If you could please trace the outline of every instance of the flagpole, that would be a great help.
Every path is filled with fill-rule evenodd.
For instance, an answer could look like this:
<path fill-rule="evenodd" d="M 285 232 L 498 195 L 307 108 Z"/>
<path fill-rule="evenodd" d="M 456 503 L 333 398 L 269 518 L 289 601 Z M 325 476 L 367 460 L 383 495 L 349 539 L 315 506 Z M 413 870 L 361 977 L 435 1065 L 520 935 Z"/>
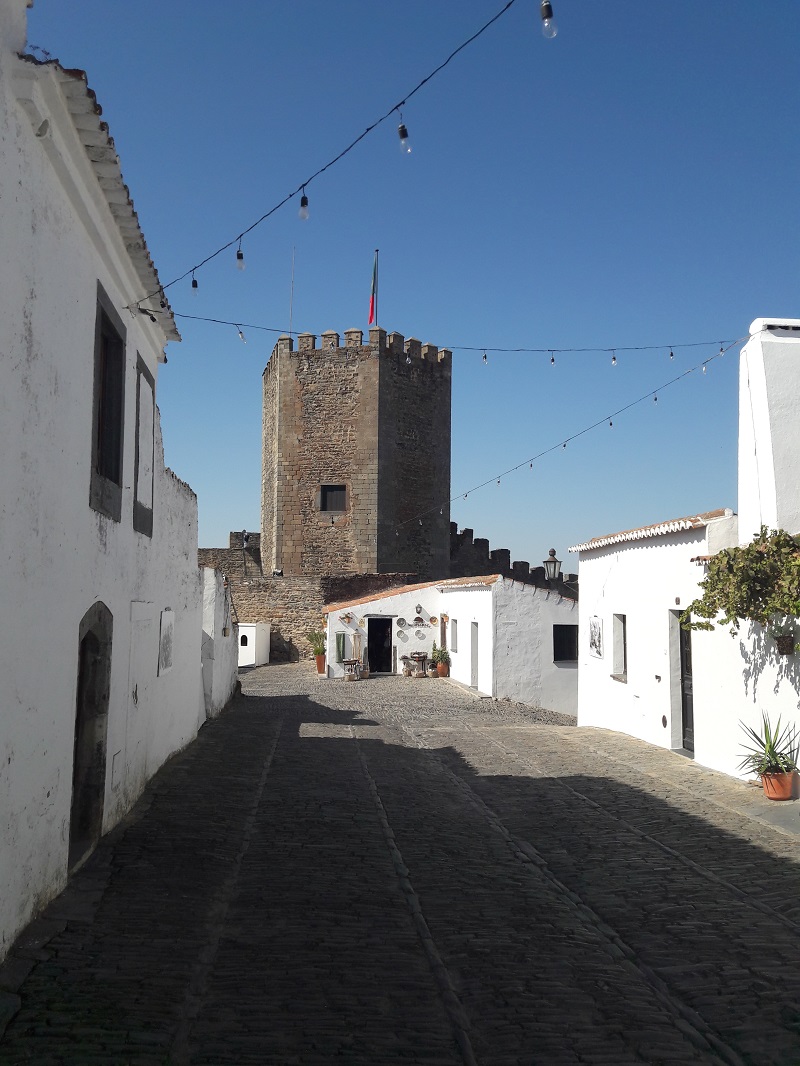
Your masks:
<path fill-rule="evenodd" d="M 377 328 L 379 326 L 378 305 L 378 278 L 379 256 L 379 249 L 375 249 L 375 271 L 376 275 L 375 298 L 375 322 Z"/>

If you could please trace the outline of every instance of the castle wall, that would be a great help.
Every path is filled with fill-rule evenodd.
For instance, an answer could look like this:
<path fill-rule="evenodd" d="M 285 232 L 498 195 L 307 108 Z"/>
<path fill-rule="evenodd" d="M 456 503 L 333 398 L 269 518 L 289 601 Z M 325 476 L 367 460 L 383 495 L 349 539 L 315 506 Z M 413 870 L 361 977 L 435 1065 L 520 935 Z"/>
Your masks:
<path fill-rule="evenodd" d="M 310 657 L 312 653 L 306 636 L 310 630 L 325 630 L 324 608 L 329 603 L 362 596 L 407 584 L 415 579 L 414 574 L 348 574 L 317 577 L 308 576 L 270 577 L 246 580 L 237 579 L 234 569 L 228 576 L 236 615 L 240 623 L 269 622 L 271 626 L 270 645 L 270 662 L 293 661 Z"/>
<path fill-rule="evenodd" d="M 447 578 L 450 574 L 449 523 L 451 440 L 451 391 L 452 363 L 451 352 L 392 333 L 380 359 L 379 425 L 378 570 L 415 570 L 422 580 Z"/>
<path fill-rule="evenodd" d="M 279 568 L 287 576 L 407 571 L 434 578 L 449 576 L 449 517 L 451 352 L 429 345 L 375 328 L 364 345 L 362 330 L 346 330 L 344 346 L 333 330 L 322 334 L 317 348 L 315 335 L 300 334 L 296 352 L 291 337 L 279 338 L 263 377 L 262 496 L 261 562 L 266 573 Z M 345 486 L 345 506 L 334 511 L 326 508 L 322 486 Z"/>

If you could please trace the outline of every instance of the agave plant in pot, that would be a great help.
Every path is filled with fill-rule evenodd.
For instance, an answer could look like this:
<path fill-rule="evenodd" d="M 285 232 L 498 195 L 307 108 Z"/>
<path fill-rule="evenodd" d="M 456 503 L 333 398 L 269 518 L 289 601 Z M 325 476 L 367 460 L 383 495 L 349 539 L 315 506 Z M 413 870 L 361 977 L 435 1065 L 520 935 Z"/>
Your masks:
<path fill-rule="evenodd" d="M 781 717 L 773 728 L 766 712 L 762 712 L 762 727 L 760 732 L 744 723 L 740 723 L 750 743 L 743 746 L 748 753 L 739 764 L 740 768 L 750 770 L 760 776 L 765 797 L 775 800 L 787 800 L 792 798 L 792 791 L 797 768 L 798 750 L 798 738 L 796 729 L 788 724 L 781 729 Z"/>

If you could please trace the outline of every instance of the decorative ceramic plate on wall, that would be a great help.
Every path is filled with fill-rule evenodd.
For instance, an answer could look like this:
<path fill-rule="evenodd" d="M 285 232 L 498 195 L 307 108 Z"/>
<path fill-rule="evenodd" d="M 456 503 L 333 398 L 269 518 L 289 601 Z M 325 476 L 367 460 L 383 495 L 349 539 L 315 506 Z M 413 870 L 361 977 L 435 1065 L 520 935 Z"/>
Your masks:
<path fill-rule="evenodd" d="M 436 625 L 438 620 L 437 616 L 430 616 L 429 621 L 431 625 Z"/>
<path fill-rule="evenodd" d="M 425 639 L 426 635 L 424 631 L 422 630 L 416 630 L 416 635 L 418 639 Z"/>
<path fill-rule="evenodd" d="M 405 619 L 399 616 L 396 620 L 396 625 L 400 628 L 405 627 L 407 623 Z"/>

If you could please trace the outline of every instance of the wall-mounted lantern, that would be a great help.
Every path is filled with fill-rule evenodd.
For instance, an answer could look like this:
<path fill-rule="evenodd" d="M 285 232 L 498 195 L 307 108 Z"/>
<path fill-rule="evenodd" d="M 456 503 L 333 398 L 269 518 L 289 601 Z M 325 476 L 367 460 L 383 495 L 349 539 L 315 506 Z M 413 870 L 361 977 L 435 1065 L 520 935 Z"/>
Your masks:
<path fill-rule="evenodd" d="M 561 561 L 556 558 L 556 550 L 552 547 L 549 552 L 549 558 L 543 561 L 546 579 L 551 583 L 555 582 L 559 579 L 561 572 Z"/>

